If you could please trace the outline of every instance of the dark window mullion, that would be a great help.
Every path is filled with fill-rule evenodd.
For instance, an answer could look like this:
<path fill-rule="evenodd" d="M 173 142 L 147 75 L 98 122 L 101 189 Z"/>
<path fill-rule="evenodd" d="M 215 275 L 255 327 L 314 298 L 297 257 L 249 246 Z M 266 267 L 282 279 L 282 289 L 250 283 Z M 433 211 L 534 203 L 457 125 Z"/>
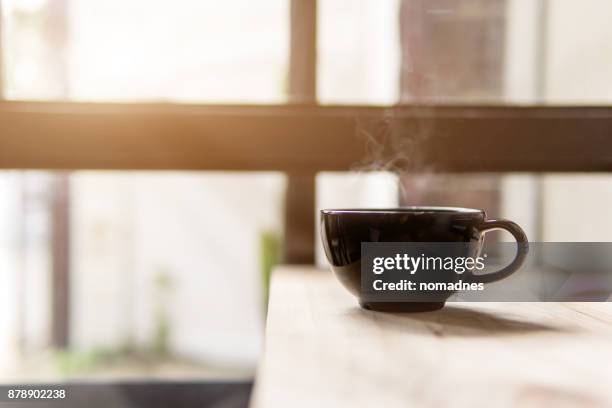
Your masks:
<path fill-rule="evenodd" d="M 290 0 L 290 30 L 289 97 L 289 103 L 300 104 L 316 104 L 316 62 L 317 0 Z M 315 171 L 294 171 L 288 173 L 285 216 L 285 239 L 284 262 L 290 263 L 309 264 L 314 263 L 315 241 Z"/>
<path fill-rule="evenodd" d="M 304 104 L 316 103 L 316 72 L 317 60 L 316 56 L 317 36 L 317 0 L 290 0 L 290 23 L 289 80 L 288 94 L 290 103 L 306 103 Z"/>
<path fill-rule="evenodd" d="M 4 31 L 3 33 L 4 25 L 4 4 L 3 0 L 0 0 L 0 104 L 5 98 L 5 81 L 4 74 L 5 70 L 4 59 Z"/>

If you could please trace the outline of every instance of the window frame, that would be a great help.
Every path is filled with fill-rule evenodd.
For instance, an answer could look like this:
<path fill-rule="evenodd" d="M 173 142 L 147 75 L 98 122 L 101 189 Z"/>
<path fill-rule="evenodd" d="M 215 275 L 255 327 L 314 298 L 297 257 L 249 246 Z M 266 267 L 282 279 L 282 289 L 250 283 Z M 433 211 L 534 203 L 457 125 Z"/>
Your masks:
<path fill-rule="evenodd" d="M 1 102 L 0 107 L 0 169 L 72 169 L 258 171 L 279 171 L 305 173 L 352 170 L 367 154 L 366 145 L 360 134 L 364 123 L 386 120 L 400 138 L 419 140 L 414 153 L 422 156 L 411 170 L 432 170 L 455 172 L 604 172 L 612 171 L 612 107 L 421 106 L 402 106 L 388 107 L 293 105 L 265 106 L 141 104 L 113 104 L 18 102 Z M 421 124 L 427 124 L 427 135 L 410 132 Z"/>

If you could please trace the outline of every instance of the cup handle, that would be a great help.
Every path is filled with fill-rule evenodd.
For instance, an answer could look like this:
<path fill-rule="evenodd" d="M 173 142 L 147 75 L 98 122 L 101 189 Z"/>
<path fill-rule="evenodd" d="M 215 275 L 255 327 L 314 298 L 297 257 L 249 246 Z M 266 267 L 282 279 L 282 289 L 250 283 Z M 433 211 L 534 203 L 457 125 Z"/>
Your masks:
<path fill-rule="evenodd" d="M 486 220 L 475 227 L 479 232 L 485 234 L 490 231 L 497 230 L 505 230 L 511 233 L 517 242 L 517 251 L 513 260 L 510 264 L 498 271 L 491 273 L 480 275 L 471 274 L 472 281 L 478 283 L 489 283 L 501 280 L 509 276 L 522 266 L 529 250 L 529 246 L 527 236 L 519 225 L 511 221 L 503 219 L 497 219 L 495 220 Z"/>

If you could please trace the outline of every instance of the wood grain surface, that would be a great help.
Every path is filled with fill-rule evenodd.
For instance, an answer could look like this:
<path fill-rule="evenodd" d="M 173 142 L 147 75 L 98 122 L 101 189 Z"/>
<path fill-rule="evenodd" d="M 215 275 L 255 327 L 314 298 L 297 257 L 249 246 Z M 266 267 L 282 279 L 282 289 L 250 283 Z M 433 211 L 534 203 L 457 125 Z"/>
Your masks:
<path fill-rule="evenodd" d="M 426 407 L 597 407 L 612 406 L 612 303 L 449 303 L 442 311 L 414 314 L 379 313 L 360 309 L 353 298 L 335 280 L 331 272 L 308 267 L 284 267 L 277 268 L 273 274 L 264 355 L 258 371 L 252 402 L 253 407 Z"/>

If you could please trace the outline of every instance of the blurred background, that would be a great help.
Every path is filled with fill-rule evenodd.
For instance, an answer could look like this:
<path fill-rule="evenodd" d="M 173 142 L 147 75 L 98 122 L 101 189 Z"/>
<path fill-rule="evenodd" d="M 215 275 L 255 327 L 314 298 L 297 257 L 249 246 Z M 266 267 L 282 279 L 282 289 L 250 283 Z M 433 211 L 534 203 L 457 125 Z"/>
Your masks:
<path fill-rule="evenodd" d="M 0 170 L 0 381 L 23 382 L 81 378 L 251 378 L 261 351 L 268 277 L 274 264 L 286 261 L 287 216 L 292 176 L 281 172 L 247 172 L 88 170 Z M 318 0 L 316 11 L 316 59 L 314 103 L 321 105 L 360 105 L 387 106 L 424 103 L 472 105 L 609 105 L 612 101 L 612 24 L 612 4 L 604 1 L 538 0 Z M 282 105 L 295 102 L 291 87 L 291 24 L 303 19 L 290 0 L 175 0 L 1 0 L 2 98 L 9 101 L 94 102 L 193 104 Z M 400 205 L 448 205 L 484 208 L 490 216 L 511 218 L 523 226 L 532 241 L 609 241 L 612 224 L 612 176 L 604 173 L 488 173 L 448 174 L 431 171 L 417 174 L 389 171 L 319 172 L 313 180 L 314 209 L 330 207 L 392 207 Z M 313 223 L 307 218 L 308 240 L 316 242 L 316 263 L 325 266 Z M 580 223 L 583 214 L 598 214 L 597 223 Z"/>

